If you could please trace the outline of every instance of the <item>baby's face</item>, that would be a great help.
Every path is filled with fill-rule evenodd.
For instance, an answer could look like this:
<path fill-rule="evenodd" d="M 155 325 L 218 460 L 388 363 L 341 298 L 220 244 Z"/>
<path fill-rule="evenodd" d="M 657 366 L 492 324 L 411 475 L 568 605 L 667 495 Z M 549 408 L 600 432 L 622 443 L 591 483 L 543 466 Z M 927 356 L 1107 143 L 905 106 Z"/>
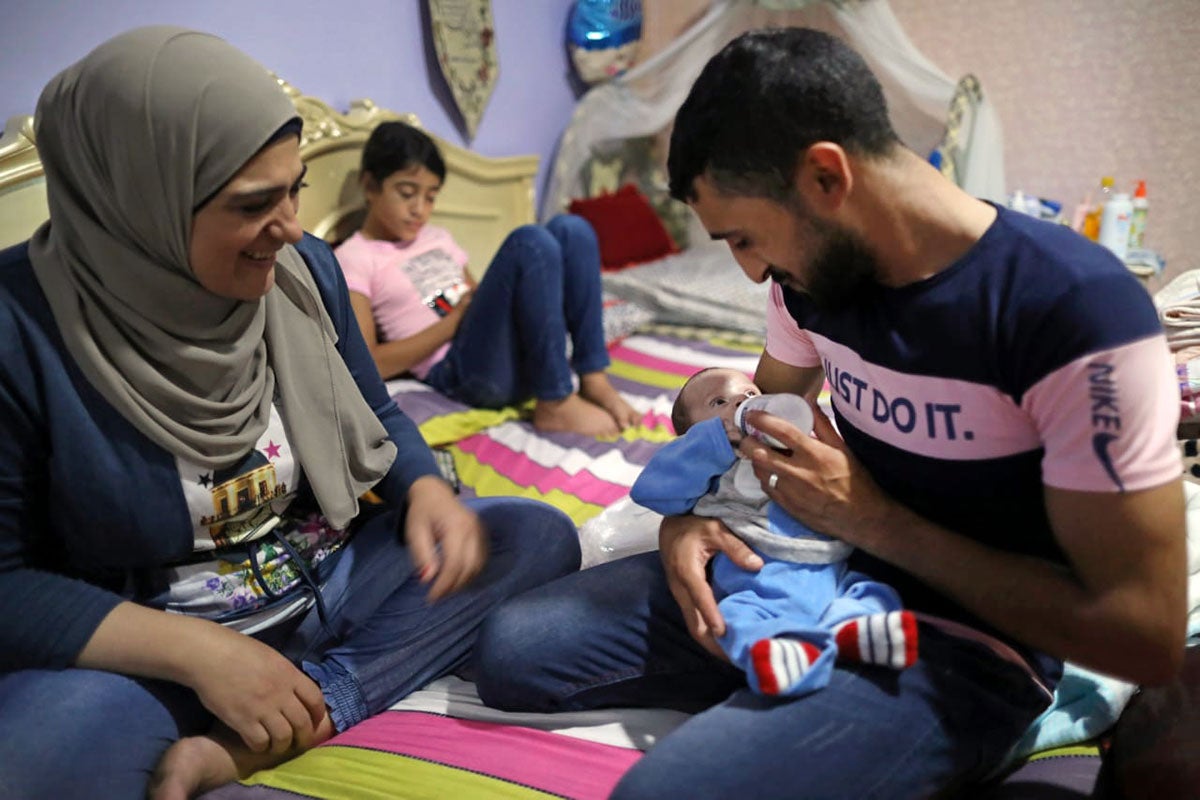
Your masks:
<path fill-rule="evenodd" d="M 742 438 L 733 420 L 736 409 L 746 398 L 760 395 L 759 388 L 744 374 L 734 369 L 720 369 L 706 372 L 694 379 L 688 387 L 684 405 L 693 424 L 715 417 L 721 417 L 731 441 L 736 442 Z"/>

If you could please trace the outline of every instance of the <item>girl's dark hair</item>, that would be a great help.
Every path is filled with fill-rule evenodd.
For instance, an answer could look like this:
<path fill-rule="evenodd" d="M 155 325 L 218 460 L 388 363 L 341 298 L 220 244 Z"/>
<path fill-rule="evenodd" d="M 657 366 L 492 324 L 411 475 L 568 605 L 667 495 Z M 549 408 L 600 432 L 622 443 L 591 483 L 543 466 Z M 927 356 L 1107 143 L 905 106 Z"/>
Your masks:
<path fill-rule="evenodd" d="M 371 134 L 362 152 L 361 172 L 381 183 L 392 174 L 416 165 L 424 166 L 441 181 L 445 180 L 446 170 L 445 163 L 435 142 L 423 131 L 400 121 L 390 121 L 379 124 Z"/>
<path fill-rule="evenodd" d="M 695 199 L 694 180 L 704 174 L 717 189 L 735 195 L 784 200 L 791 195 L 796 160 L 816 141 L 836 142 L 849 153 L 862 156 L 887 156 L 900 142 L 891 124 L 881 86 L 861 56 L 844 42 L 828 34 L 808 28 L 781 28 L 748 32 L 733 40 L 708 62 L 678 112 L 671 137 L 668 164 L 671 196 L 684 202 Z"/>

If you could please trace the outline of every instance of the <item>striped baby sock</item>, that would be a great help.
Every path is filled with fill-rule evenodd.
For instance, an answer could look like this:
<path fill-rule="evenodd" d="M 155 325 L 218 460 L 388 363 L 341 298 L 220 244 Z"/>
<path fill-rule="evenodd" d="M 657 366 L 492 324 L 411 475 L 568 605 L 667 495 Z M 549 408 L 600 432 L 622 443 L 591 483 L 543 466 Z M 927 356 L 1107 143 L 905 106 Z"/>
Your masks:
<path fill-rule="evenodd" d="M 761 639 L 751 647 L 751 661 L 761 694 L 774 696 L 783 693 L 800 681 L 820 654 L 820 650 L 810 643 L 795 639 L 783 638 Z"/>
<path fill-rule="evenodd" d="M 899 669 L 907 668 L 916 661 L 918 648 L 918 632 L 914 615 L 906 610 L 873 614 L 848 620 L 834 627 L 834 635 L 840 659 L 846 661 L 873 664 Z"/>

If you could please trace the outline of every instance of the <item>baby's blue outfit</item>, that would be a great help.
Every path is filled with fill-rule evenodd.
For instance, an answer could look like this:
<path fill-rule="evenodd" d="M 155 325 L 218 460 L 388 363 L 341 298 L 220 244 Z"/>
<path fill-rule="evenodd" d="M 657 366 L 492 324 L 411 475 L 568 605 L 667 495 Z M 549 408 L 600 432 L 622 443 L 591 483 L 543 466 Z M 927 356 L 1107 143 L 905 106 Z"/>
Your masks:
<path fill-rule="evenodd" d="M 655 453 L 630 490 L 633 501 L 664 515 L 693 514 L 719 519 L 765 560 L 758 573 L 741 569 L 722 553 L 713 560 L 712 582 L 727 629 L 718 642 L 732 662 L 744 671 L 752 690 L 761 693 L 751 661 L 751 648 L 758 640 L 784 637 L 806 641 L 822 652 L 802 678 L 779 695 L 800 696 L 824 687 L 829 681 L 837 654 L 832 628 L 848 619 L 902 609 L 899 595 L 890 587 L 846 568 L 849 545 L 810 530 L 767 497 L 747 460 L 738 457 L 729 440 L 720 417 L 698 423 Z"/>

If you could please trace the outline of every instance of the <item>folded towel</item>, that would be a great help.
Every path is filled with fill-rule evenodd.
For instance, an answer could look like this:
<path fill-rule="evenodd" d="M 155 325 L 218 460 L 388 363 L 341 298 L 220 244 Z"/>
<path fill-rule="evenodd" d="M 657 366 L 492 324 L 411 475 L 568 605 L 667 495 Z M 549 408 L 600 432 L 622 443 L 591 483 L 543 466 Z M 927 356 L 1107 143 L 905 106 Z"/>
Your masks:
<path fill-rule="evenodd" d="M 1190 270 L 1179 275 L 1155 293 L 1153 300 L 1162 322 L 1170 349 L 1174 352 L 1200 345 L 1200 270 Z"/>
<path fill-rule="evenodd" d="M 1155 306 L 1161 311 L 1176 306 L 1182 306 L 1195 305 L 1200 299 L 1200 270 L 1189 270 L 1178 275 L 1154 294 L 1153 299 Z"/>
<path fill-rule="evenodd" d="M 1084 742 L 1101 734 L 1114 724 L 1135 692 L 1136 685 L 1067 662 L 1052 703 L 1038 718 L 1014 748 L 1010 761 L 1015 761 L 1044 750 Z"/>
<path fill-rule="evenodd" d="M 1193 302 L 1186 304 L 1173 304 L 1160 309 L 1160 316 L 1164 325 L 1169 328 L 1192 328 L 1200 326 L 1200 305 Z"/>
<path fill-rule="evenodd" d="M 1193 348 L 1200 344 L 1200 326 L 1195 327 L 1165 328 L 1166 338 L 1170 350 L 1174 353 L 1178 353 L 1183 350 Z"/>

